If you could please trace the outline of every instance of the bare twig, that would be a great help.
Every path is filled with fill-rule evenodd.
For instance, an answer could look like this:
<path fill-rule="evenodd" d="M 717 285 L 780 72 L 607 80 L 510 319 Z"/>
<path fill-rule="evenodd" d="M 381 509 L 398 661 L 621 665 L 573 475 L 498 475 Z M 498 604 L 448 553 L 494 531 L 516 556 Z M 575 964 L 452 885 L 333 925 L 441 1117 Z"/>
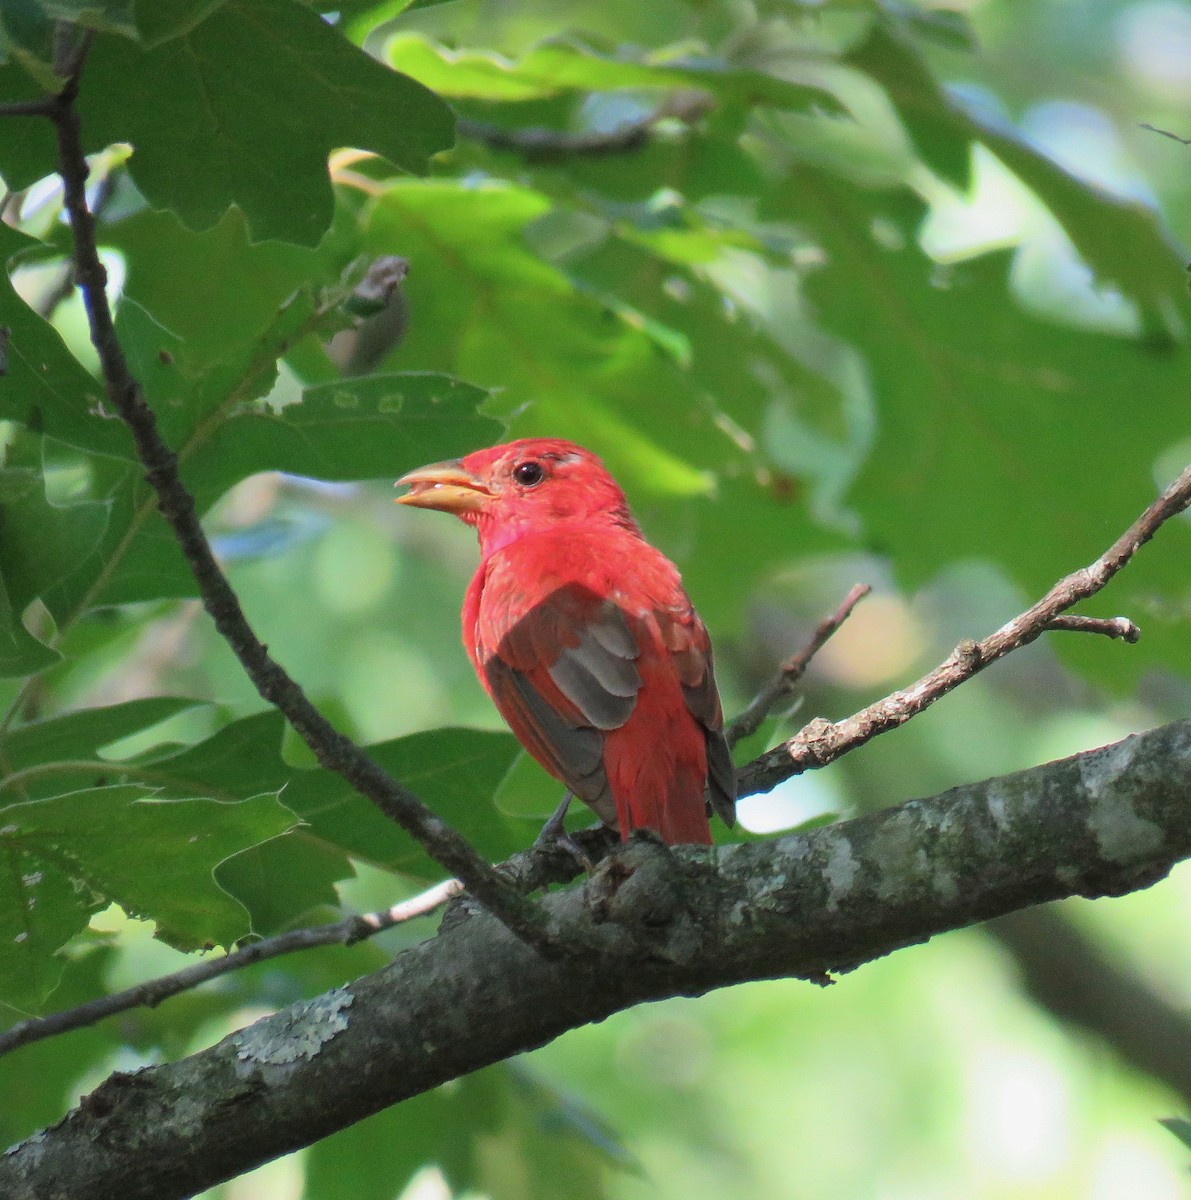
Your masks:
<path fill-rule="evenodd" d="M 821 621 L 807 644 L 783 663 L 774 676 L 743 711 L 726 727 L 725 734 L 730 747 L 755 732 L 777 703 L 791 693 L 814 657 L 849 617 L 856 606 L 872 589 L 868 584 L 855 584 L 834 614 Z"/>
<path fill-rule="evenodd" d="M 334 728 L 311 703 L 297 683 L 271 657 L 245 617 L 237 597 L 215 559 L 200 522 L 193 497 L 180 479 L 177 457 L 161 438 L 155 416 L 129 366 L 116 334 L 106 291 L 107 276 L 97 251 L 94 222 L 85 193 L 88 168 L 82 147 L 79 116 L 74 106 L 86 52 L 85 42 L 75 57 L 73 71 L 62 92 L 18 113 L 49 116 L 57 136 L 59 172 L 63 180 L 65 206 L 73 234 L 76 274 L 109 400 L 131 431 L 147 479 L 193 573 L 205 607 L 262 697 L 281 710 L 324 767 L 337 773 L 413 836 L 448 873 L 461 879 L 469 891 L 517 935 L 544 952 L 555 950 L 555 941 L 546 933 L 538 907 L 514 889 L 460 836 L 349 739 Z"/>
<path fill-rule="evenodd" d="M 1148 131 L 1153 132 L 1168 138 L 1186 146 L 1191 146 L 1191 139 L 1183 137 L 1172 132 L 1153 125 L 1146 122 L 1142 122 L 1139 127 Z"/>
<path fill-rule="evenodd" d="M 30 116 L 53 117 L 56 106 L 56 99 L 52 97 L 44 97 L 33 100 L 9 102 L 0 105 L 0 118 L 7 117 L 19 117 Z"/>
<path fill-rule="evenodd" d="M 621 125 L 608 132 L 574 133 L 541 127 L 508 128 L 468 119 L 459 119 L 456 126 L 459 136 L 483 143 L 494 149 L 515 151 L 533 162 L 569 156 L 609 156 L 634 152 L 644 146 L 655 118 L 651 117 Z"/>
<path fill-rule="evenodd" d="M 1040 601 L 982 641 L 963 641 L 938 668 L 907 687 L 836 723 L 818 717 L 793 737 L 753 761 L 740 772 L 740 795 L 747 795 L 768 790 L 779 782 L 810 769 L 822 767 L 878 735 L 899 726 L 999 658 L 1037 639 L 1043 632 L 1055 628 L 1107 633 L 1136 641 L 1120 622 L 1061 617 L 1065 610 L 1100 591 L 1167 520 L 1191 506 L 1191 466 L 1187 468 L 1098 560 L 1060 580 Z"/>
<path fill-rule="evenodd" d="M 1106 618 L 1097 618 L 1072 615 L 1060 615 L 1047 622 L 1045 628 L 1049 631 L 1062 631 L 1083 632 L 1102 635 L 1114 639 L 1121 639 L 1130 644 L 1135 643 L 1140 639 L 1141 629 L 1129 619 L 1124 617 Z"/>
<path fill-rule="evenodd" d="M 218 977 L 282 955 L 326 945 L 352 945 L 409 920 L 432 912 L 463 890 L 459 880 L 450 879 L 388 909 L 360 915 L 354 914 L 334 923 L 292 931 L 252 943 L 224 955 L 206 958 L 172 973 L 44 1017 L 24 1020 L 0 1034 L 0 1056 L 32 1043 L 95 1024 L 112 1015 L 142 1007 L 155 1007 L 166 999 Z"/>

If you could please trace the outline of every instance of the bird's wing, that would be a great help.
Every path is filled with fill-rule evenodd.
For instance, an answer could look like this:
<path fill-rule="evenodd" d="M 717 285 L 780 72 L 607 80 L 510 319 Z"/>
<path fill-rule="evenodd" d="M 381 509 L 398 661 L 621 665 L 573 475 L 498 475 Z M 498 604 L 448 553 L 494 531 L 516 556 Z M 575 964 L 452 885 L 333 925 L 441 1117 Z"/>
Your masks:
<path fill-rule="evenodd" d="M 642 681 L 636 663 L 640 649 L 620 607 L 578 583 L 562 584 L 524 612 L 505 606 L 482 605 L 477 628 L 478 662 L 497 707 L 531 754 L 612 824 L 615 820 L 615 810 L 602 760 L 604 732 L 622 727 L 633 712 Z"/>
<path fill-rule="evenodd" d="M 736 773 L 728 744 L 723 734 L 722 708 L 715 680 L 710 638 L 700 619 L 688 602 L 680 607 L 661 610 L 656 613 L 663 643 L 669 651 L 679 679 L 687 708 L 703 728 L 706 740 L 709 797 L 714 810 L 729 827 L 735 825 Z"/>

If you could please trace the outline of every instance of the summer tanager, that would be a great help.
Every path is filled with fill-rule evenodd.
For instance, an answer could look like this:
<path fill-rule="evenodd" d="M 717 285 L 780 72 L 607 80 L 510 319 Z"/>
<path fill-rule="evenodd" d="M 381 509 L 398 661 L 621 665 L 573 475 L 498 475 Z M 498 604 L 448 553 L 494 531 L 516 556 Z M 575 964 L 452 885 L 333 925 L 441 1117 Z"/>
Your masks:
<path fill-rule="evenodd" d="M 735 774 L 725 737 L 708 635 L 683 588 L 676 566 L 644 540 L 621 490 L 595 454 L 562 439 L 525 439 L 412 471 L 397 482 L 410 488 L 397 502 L 453 513 L 477 529 L 482 562 L 466 593 L 462 615 L 464 644 L 482 685 L 527 752 L 625 838 L 635 829 L 653 829 L 668 843 L 711 843 L 707 801 L 730 826 L 734 822 Z"/>

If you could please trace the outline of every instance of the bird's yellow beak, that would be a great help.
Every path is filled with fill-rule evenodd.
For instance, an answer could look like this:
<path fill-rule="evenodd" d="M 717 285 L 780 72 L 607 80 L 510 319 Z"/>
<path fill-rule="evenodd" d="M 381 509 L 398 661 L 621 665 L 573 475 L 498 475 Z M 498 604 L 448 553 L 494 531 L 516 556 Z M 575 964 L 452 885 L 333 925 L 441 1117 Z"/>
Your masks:
<path fill-rule="evenodd" d="M 457 459 L 428 465 L 407 473 L 397 480 L 395 486 L 407 486 L 411 489 L 405 494 L 395 498 L 396 503 L 459 514 L 479 511 L 491 493 L 483 481 L 463 468 Z"/>

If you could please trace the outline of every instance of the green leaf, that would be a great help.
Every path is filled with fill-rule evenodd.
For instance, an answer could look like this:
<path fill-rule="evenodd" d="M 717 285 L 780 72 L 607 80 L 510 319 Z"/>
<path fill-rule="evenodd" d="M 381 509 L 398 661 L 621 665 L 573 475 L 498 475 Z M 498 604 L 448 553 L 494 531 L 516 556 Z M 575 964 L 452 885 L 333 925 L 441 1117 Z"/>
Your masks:
<path fill-rule="evenodd" d="M 214 882 L 213 868 L 227 857 L 294 827 L 294 816 L 270 794 L 228 805 L 209 800 L 147 800 L 139 787 L 119 786 L 90 789 L 0 808 L 0 998 L 23 1007 L 39 1005 L 55 982 L 59 968 L 51 956 L 100 909 L 114 901 L 132 915 L 156 921 L 159 937 L 184 950 L 210 945 L 230 946 L 251 931 L 247 914 L 241 905 Z"/>
<path fill-rule="evenodd" d="M 491 860 L 498 861 L 533 842 L 539 822 L 514 820 L 500 814 L 491 802 L 497 788 L 521 750 L 512 735 L 457 729 L 439 729 L 368 747 L 368 753 Z M 430 880 L 442 877 L 443 872 L 404 831 L 358 794 L 337 775 L 322 770 L 299 773 L 284 793 L 286 805 L 309 825 L 309 835 L 369 863 Z"/>
<path fill-rule="evenodd" d="M 263 335 L 294 291 L 336 284 L 352 253 L 345 227 L 349 216 L 340 209 L 333 232 L 315 250 L 278 241 L 251 242 L 245 217 L 238 209 L 230 209 L 214 226 L 198 233 L 186 228 L 172 213 L 145 208 L 101 228 L 103 244 L 119 250 L 128 268 L 120 308 L 133 299 L 182 341 L 176 352 L 182 365 L 191 373 L 199 372 Z"/>
<path fill-rule="evenodd" d="M 317 308 L 309 294 L 300 291 L 276 312 L 268 328 L 251 344 L 237 348 L 228 358 L 196 376 L 187 373 L 179 359 L 179 340 L 130 299 L 122 302 L 117 319 L 118 332 L 129 358 L 141 370 L 146 397 L 155 411 L 163 437 L 183 462 L 182 474 L 202 513 L 240 476 L 224 470 L 210 480 L 191 461 L 218 430 L 227 413 L 264 395 L 276 380 L 277 361 L 294 342 L 337 318 Z M 59 624 L 67 625 L 93 605 L 195 595 L 198 587 L 171 530 L 159 512 L 155 496 L 137 467 L 96 472 L 95 489 L 111 507 L 107 530 L 97 551 L 81 560 L 78 571 L 47 602 Z M 267 461 L 251 469 L 269 469 Z"/>
<path fill-rule="evenodd" d="M 14 773 L 68 760 L 81 764 L 80 771 L 90 776 L 83 784 L 72 779 L 63 787 L 61 773 L 55 773 L 52 781 L 24 778 L 19 786 L 22 798 L 38 797 L 57 792 L 95 785 L 94 770 L 110 770 L 111 763 L 98 757 L 101 750 L 132 735 L 147 730 L 195 704 L 195 700 L 167 697 L 152 697 L 109 706 L 97 706 L 17 727 L 0 734 L 0 756 L 6 767 L 0 786 L 10 782 Z M 11 799 L 11 794 L 0 793 L 4 799 Z"/>
<path fill-rule="evenodd" d="M 7 591 L 7 604 L 16 620 L 33 599 L 40 597 L 52 613 L 58 607 L 59 597 L 70 591 L 80 564 L 97 550 L 108 521 L 108 510 L 106 504 L 89 502 L 61 506 L 50 503 L 44 493 L 44 483 L 39 477 L 35 487 L 18 499 L 0 504 L 0 579 Z M 58 657 L 43 648 L 41 653 L 50 657 L 39 666 L 26 665 L 25 671 L 39 670 Z M 17 661 L 9 659 L 9 670 Z"/>
<path fill-rule="evenodd" d="M 394 66 L 443 95 L 505 101 L 516 101 L 553 96 L 566 91 L 608 91 L 616 89 L 704 89 L 724 101 L 747 106 L 768 105 L 781 110 L 803 110 L 816 106 L 832 110 L 839 108 L 833 96 L 816 86 L 794 82 L 759 71 L 711 60 L 685 61 L 673 58 L 652 62 L 602 56 L 582 46 L 555 42 L 539 45 L 516 62 L 485 52 L 449 50 L 410 32 L 391 38 L 388 53 Z"/>
<path fill-rule="evenodd" d="M 208 738 L 190 747 L 157 749 L 129 760 L 100 757 L 99 751 L 190 706 L 193 701 L 162 699 L 133 702 L 106 709 L 92 709 L 18 729 L 0 739 L 0 760 L 7 764 L 8 787 L 0 780 L 0 799 L 32 799 L 109 783 L 139 786 L 142 796 L 163 799 L 209 798 L 227 803 L 282 791 L 297 772 L 280 758 L 285 719 L 273 709 L 228 724 Z M 345 854 L 297 832 L 252 846 L 222 864 L 216 874 L 220 885 L 250 911 L 253 931 L 265 934 L 289 927 L 316 908 L 339 903 L 333 884 L 354 872 Z"/>
<path fill-rule="evenodd" d="M 1191 1121 L 1184 1118 L 1160 1118 L 1159 1123 L 1175 1136 L 1186 1148 L 1191 1149 Z"/>
<path fill-rule="evenodd" d="M 141 758 L 129 766 L 132 776 L 145 782 L 163 796 L 178 797 L 201 795 L 228 801 L 247 798 L 261 793 L 279 792 L 291 778 L 293 770 L 284 763 L 280 754 L 285 721 L 280 712 L 270 709 L 230 723 L 205 740 L 183 750 Z"/>
<path fill-rule="evenodd" d="M 354 870 L 346 854 L 311 837 L 301 828 L 238 853 L 220 865 L 215 874 L 219 884 L 243 904 L 250 914 L 253 932 L 268 936 L 320 919 L 318 910 L 339 907 L 339 896 L 334 884 L 354 876 Z"/>
<path fill-rule="evenodd" d="M 957 118 L 953 105 L 927 65 L 909 40 L 894 29 L 888 21 L 879 21 L 873 24 L 869 36 L 843 60 L 876 80 L 886 91 L 919 154 L 930 168 L 960 189 L 967 190 L 971 180 L 971 146 L 975 131 Z"/>
<path fill-rule="evenodd" d="M 4 272 L 0 277 L 0 310 L 8 333 L 5 353 L 7 368 L 0 391 L 0 420 L 10 420 L 92 453 L 132 458 L 132 441 L 121 421 L 106 411 L 103 387 L 72 356 L 53 327 L 27 307 Z M 20 253 L 41 243 L 0 222 L 0 262 L 7 264 Z"/>
<path fill-rule="evenodd" d="M 87 135 L 102 145 L 128 140 L 136 147 L 128 169 L 153 208 L 170 208 L 193 230 L 215 225 L 234 202 L 244 211 L 254 240 L 274 238 L 313 246 L 332 223 L 332 193 L 325 159 L 337 146 L 355 146 L 376 152 L 404 170 L 421 171 L 432 154 L 451 145 L 454 122 L 446 106 L 422 86 L 379 65 L 297 0 L 229 0 L 188 31 L 146 50 L 117 37 L 98 40 L 84 73 L 80 104 L 88 114 Z M 301 138 L 276 136 L 300 112 L 305 122 Z M 179 170 L 181 162 L 202 163 L 202 170 Z"/>
<path fill-rule="evenodd" d="M 227 0 L 133 0 L 131 5 L 139 41 L 147 48 L 165 41 L 188 33 L 220 7 Z"/>
<path fill-rule="evenodd" d="M 1184 258 L 1153 207 L 1137 199 L 1118 197 L 1102 188 L 1079 179 L 1023 140 L 1015 130 L 982 112 L 970 112 L 941 89 L 911 44 L 880 22 L 847 61 L 875 78 L 887 91 L 920 154 L 933 169 L 962 188 L 968 186 L 970 142 L 981 141 L 1047 205 L 1101 285 L 1116 287 L 1139 304 L 1148 330 L 1180 339 L 1191 314 Z"/>
<path fill-rule="evenodd" d="M 1052 324 L 1024 312 L 1007 291 L 1008 256 L 992 254 L 954 267 L 942 281 L 912 244 L 920 213 L 893 196 L 866 194 L 825 176 L 801 173 L 798 210 L 820 237 L 830 265 L 809 280 L 809 295 L 826 327 L 864 350 L 877 404 L 878 438 L 851 495 L 873 545 L 893 558 L 908 587 L 919 584 L 960 558 L 992 558 L 1033 599 L 1062 576 L 1095 560 L 1154 497 L 1154 464 L 1179 434 L 1191 380 L 1191 350 L 1184 346 L 1156 350 L 1145 343 Z M 1183 564 L 1191 550 L 1191 526 L 1179 520 L 1161 531 L 1162 552 L 1143 552 L 1095 603 L 1113 611 L 1158 612 L 1138 646 L 1124 648 L 1087 637 L 1059 636 L 1061 651 L 1118 686 L 1150 665 L 1181 666 L 1191 661 L 1191 629 L 1158 614 L 1186 588 Z M 903 248 L 894 249 L 870 232 L 881 222 L 904 231 Z M 1145 396 L 1123 419 L 1122 396 Z"/>
<path fill-rule="evenodd" d="M 46 1039 L 0 1058 L 0 1092 L 6 1099 L 0 1107 L 0 1141 L 9 1146 L 59 1119 L 76 1094 L 75 1083 L 85 1072 L 96 1071 L 120 1048 L 120 1041 L 111 1022 L 74 1030 L 67 1036 Z M 119 956 L 114 946 L 96 945 L 66 962 L 55 961 L 55 968 L 64 966 L 61 982 L 54 993 L 54 1007 L 61 1010 L 79 1005 L 106 993 L 108 973 Z M 0 1025 L 6 1027 L 26 1017 L 28 1012 L 15 1010 L 0 1000 Z"/>
<path fill-rule="evenodd" d="M 18 67 L 11 78 L 4 79 L 8 72 L 0 68 L 0 93 L 4 100 L 35 99 L 38 94 L 56 91 L 61 84 L 53 72 L 54 26 L 39 0 L 8 0 L 0 9 L 0 64 Z M 25 125 L 41 125 L 52 144 L 52 130 L 46 121 L 24 121 Z M 7 94 L 14 85 L 21 88 L 20 94 Z"/>
<path fill-rule="evenodd" d="M 550 1087 L 520 1064 L 503 1064 L 460 1080 L 453 1098 L 456 1122 L 471 1136 L 450 1139 L 443 1155 L 444 1172 L 455 1189 L 481 1192 L 496 1200 L 601 1200 L 606 1194 L 605 1183 L 609 1166 L 629 1166 L 633 1161 L 603 1120 L 576 1099 Z"/>
<path fill-rule="evenodd" d="M 672 360 L 663 356 L 640 315 L 622 306 L 612 309 L 527 248 L 524 238 L 525 227 L 551 210 L 547 197 L 529 189 L 493 183 L 464 187 L 450 181 L 395 183 L 380 196 L 369 216 L 365 235 L 370 251 L 398 248 L 415 267 L 404 285 L 412 311 L 422 319 L 413 321 L 401 349 L 402 360 L 419 368 L 449 371 L 501 391 L 501 411 L 519 414 L 516 434 L 565 430 L 571 438 L 601 451 L 620 480 L 653 495 L 686 496 L 708 492 L 712 476 L 694 466 L 684 452 L 697 445 L 707 455 L 706 434 L 711 424 L 694 405 Z"/>
<path fill-rule="evenodd" d="M 32 636 L 21 622 L 20 609 L 12 602 L 2 571 L 0 574 L 0 677 L 20 676 L 37 672 L 59 661 L 59 655 Z"/>
<path fill-rule="evenodd" d="M 1149 204 L 1137 199 L 1118 197 L 1103 188 L 1080 180 L 1020 138 L 1015 131 L 995 125 L 991 120 L 973 117 L 981 141 L 1047 205 L 1102 286 L 1115 287 L 1138 303 L 1147 333 L 1158 334 L 1161 341 L 1184 340 L 1191 313 L 1191 295 L 1187 286 L 1186 256 L 1162 221 L 1160 214 Z"/>
<path fill-rule="evenodd" d="M 332 481 L 395 477 L 406 470 L 492 443 L 503 432 L 500 423 L 476 413 L 487 392 L 443 375 L 410 373 L 347 379 L 305 390 L 300 402 L 272 411 L 239 413 L 220 425 L 193 458 L 190 468 L 207 493 L 217 493 L 248 474 L 271 469 Z"/>
<path fill-rule="evenodd" d="M 390 1200 L 401 1195 L 410 1178 L 424 1165 L 438 1161 L 444 1141 L 469 1137 L 469 1131 L 455 1120 L 452 1090 L 440 1087 L 395 1105 L 314 1143 L 306 1153 L 305 1196 L 322 1200 Z"/>
<path fill-rule="evenodd" d="M 65 20 L 99 32 L 112 33 L 127 37 L 136 37 L 137 31 L 131 12 L 133 0 L 38 0 L 48 17 L 57 20 Z"/>

